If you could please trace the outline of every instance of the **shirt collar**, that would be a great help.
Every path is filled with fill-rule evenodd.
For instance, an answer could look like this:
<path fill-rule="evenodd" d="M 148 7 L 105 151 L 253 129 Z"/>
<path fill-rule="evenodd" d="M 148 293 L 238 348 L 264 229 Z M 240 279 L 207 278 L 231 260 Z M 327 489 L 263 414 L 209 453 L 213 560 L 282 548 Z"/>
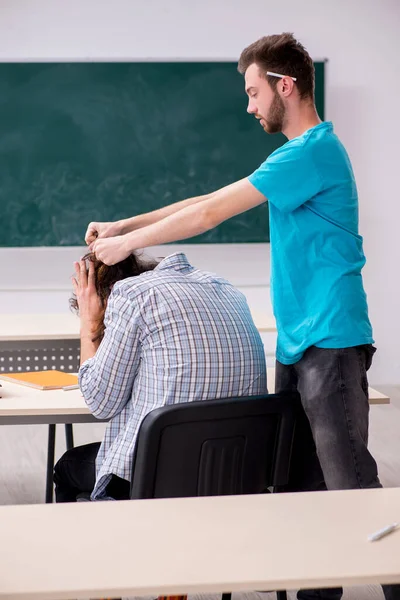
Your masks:
<path fill-rule="evenodd" d="M 172 269 L 176 271 L 181 272 L 194 269 L 189 262 L 185 254 L 181 252 L 177 252 L 166 257 L 156 266 L 154 270 L 163 270 Z"/>

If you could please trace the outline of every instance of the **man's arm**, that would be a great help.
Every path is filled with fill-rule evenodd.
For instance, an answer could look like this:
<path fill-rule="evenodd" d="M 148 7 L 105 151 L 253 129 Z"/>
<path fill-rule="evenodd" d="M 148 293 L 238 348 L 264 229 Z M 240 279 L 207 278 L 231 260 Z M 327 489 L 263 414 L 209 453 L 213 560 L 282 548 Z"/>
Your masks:
<path fill-rule="evenodd" d="M 141 228 L 146 227 L 163 219 L 189 206 L 208 200 L 213 194 L 205 194 L 205 195 L 194 197 L 174 203 L 160 209 L 155 210 L 151 212 L 125 219 L 120 221 L 120 226 L 121 236 Z"/>
<path fill-rule="evenodd" d="M 97 239 L 106 238 L 123 235 L 155 223 L 189 206 L 203 202 L 211 198 L 216 192 L 194 197 L 177 202 L 151 212 L 114 222 L 93 222 L 89 223 L 85 236 L 85 240 L 87 244 L 91 244 Z M 231 186 L 227 186 L 223 189 L 226 189 Z"/>
<path fill-rule="evenodd" d="M 160 221 L 173 214 L 183 209 L 198 203 L 206 201 L 212 198 L 217 193 L 223 189 L 226 191 L 236 185 L 233 183 L 215 192 L 179 201 L 157 210 L 120 221 L 120 235 L 124 235 L 133 231 L 150 225 Z"/>
<path fill-rule="evenodd" d="M 157 222 L 122 236 L 109 239 L 100 239 L 93 243 L 92 249 L 98 259 L 109 265 L 114 264 L 124 259 L 136 249 L 177 241 L 201 234 L 215 227 L 224 221 L 236 215 L 244 212 L 266 201 L 265 197 L 246 178 L 225 187 L 213 193 L 203 201 L 189 205 Z"/>
<path fill-rule="evenodd" d="M 100 340 L 93 341 L 93 338 L 96 332 L 96 331 L 90 328 L 81 328 L 80 335 L 80 364 L 82 365 L 87 360 L 95 355 L 100 344 Z"/>
<path fill-rule="evenodd" d="M 109 298 L 105 318 L 105 332 L 104 337 L 95 355 L 82 364 L 79 374 L 79 384 L 86 403 L 92 414 L 101 419 L 109 419 L 120 413 L 130 400 L 133 386 L 140 360 L 141 350 L 139 321 L 140 317 L 139 307 L 137 301 L 134 306 L 132 302 L 119 288 L 115 287 Z"/>
<path fill-rule="evenodd" d="M 89 244 L 93 243 L 96 239 L 107 238 L 126 234 L 137 229 L 148 226 L 188 206 L 207 200 L 211 194 L 190 198 L 167 206 L 151 212 L 125 219 L 113 222 L 90 222 L 85 235 L 85 242 Z"/>
<path fill-rule="evenodd" d="M 93 340 L 103 319 L 104 315 L 103 303 L 96 291 L 94 262 L 90 261 L 87 269 L 86 261 L 74 262 L 75 271 L 75 275 L 72 279 L 73 286 L 78 305 L 80 320 L 80 354 L 81 364 L 95 355 L 100 342 L 98 340 L 94 341 Z"/>

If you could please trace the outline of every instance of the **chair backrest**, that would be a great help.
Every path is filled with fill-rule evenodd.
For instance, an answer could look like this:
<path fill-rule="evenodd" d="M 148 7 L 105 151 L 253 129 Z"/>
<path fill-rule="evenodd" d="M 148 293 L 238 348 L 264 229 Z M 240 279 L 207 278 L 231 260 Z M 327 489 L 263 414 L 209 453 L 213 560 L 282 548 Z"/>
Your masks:
<path fill-rule="evenodd" d="M 169 405 L 156 409 L 147 415 L 141 425 L 137 441 L 132 473 L 131 498 L 163 498 L 262 493 L 270 486 L 285 486 L 288 481 L 291 452 L 296 418 L 300 405 L 298 393 L 279 394 L 225 399 Z"/>

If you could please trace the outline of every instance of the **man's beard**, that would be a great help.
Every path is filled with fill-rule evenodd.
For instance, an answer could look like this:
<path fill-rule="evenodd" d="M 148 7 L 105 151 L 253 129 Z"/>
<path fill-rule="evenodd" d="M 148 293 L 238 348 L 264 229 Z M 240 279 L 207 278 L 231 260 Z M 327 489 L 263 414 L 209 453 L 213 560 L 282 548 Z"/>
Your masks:
<path fill-rule="evenodd" d="M 264 120 L 266 124 L 264 128 L 267 133 L 273 134 L 282 132 L 283 127 L 284 123 L 285 113 L 285 107 L 283 102 L 278 93 L 276 91 L 274 98 L 272 102 L 267 116 Z"/>

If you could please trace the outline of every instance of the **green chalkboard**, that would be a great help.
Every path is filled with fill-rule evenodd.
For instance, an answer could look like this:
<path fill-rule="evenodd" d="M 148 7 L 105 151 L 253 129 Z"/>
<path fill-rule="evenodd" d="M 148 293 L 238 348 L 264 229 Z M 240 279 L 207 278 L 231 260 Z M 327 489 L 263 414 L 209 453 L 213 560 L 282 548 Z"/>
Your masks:
<path fill-rule="evenodd" d="M 209 192 L 250 174 L 277 147 L 285 141 L 282 135 L 267 136 L 255 119 L 247 115 L 243 77 L 236 72 L 236 62 L 137 62 L 125 63 L 0 63 L 0 201 L 1 211 L 0 246 L 40 246 L 81 245 L 87 224 L 91 220 L 113 220 L 149 211 L 184 198 Z M 264 205 L 228 221 L 216 229 L 189 241 L 198 243 L 251 242 L 268 241 L 268 210 Z M 316 63 L 316 101 L 320 116 L 324 119 L 324 63 Z"/>

